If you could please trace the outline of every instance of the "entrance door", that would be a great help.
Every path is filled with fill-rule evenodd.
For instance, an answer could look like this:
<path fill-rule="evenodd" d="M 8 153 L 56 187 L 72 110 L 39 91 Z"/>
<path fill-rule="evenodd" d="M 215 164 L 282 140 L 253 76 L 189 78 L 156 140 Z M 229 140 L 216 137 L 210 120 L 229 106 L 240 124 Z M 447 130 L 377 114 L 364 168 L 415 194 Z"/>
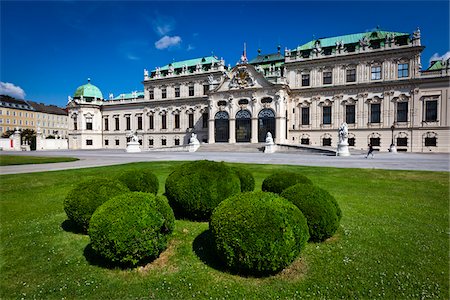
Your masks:
<path fill-rule="evenodd" d="M 247 110 L 242 110 L 236 113 L 236 142 L 250 142 L 251 138 L 251 115 L 249 111 Z"/>
<path fill-rule="evenodd" d="M 215 142 L 228 142 L 229 140 L 229 116 L 227 112 L 221 111 L 215 114 Z"/>
<path fill-rule="evenodd" d="M 266 136 L 269 131 L 274 139 L 276 137 L 275 126 L 275 114 L 273 110 L 269 109 L 262 109 L 258 115 L 258 141 L 261 142 L 265 142 Z"/>

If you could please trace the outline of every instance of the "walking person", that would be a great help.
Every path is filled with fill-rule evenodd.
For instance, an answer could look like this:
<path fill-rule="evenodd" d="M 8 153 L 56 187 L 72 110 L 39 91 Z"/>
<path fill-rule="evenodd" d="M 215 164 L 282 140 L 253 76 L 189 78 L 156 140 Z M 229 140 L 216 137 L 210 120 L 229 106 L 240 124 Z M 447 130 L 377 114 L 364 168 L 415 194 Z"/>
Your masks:
<path fill-rule="evenodd" d="M 372 155 L 372 158 L 374 158 L 373 150 L 374 151 L 373 147 L 369 142 L 368 147 L 368 152 L 366 156 L 364 157 L 367 158 L 368 158 L 369 155 Z"/>

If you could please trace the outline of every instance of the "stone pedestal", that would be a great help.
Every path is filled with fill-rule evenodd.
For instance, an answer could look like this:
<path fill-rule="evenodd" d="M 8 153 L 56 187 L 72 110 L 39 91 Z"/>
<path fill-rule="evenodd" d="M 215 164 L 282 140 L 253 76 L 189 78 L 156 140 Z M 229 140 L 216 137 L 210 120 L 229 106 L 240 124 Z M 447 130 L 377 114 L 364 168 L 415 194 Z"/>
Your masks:
<path fill-rule="evenodd" d="M 264 153 L 275 153 L 276 151 L 277 145 L 272 143 L 273 144 L 266 143 L 264 151 Z"/>
<path fill-rule="evenodd" d="M 141 152 L 140 146 L 139 142 L 135 141 L 131 141 L 127 143 L 126 152 L 132 153 Z"/>
<path fill-rule="evenodd" d="M 393 153 L 397 153 L 397 150 L 395 145 L 391 144 L 389 150 L 389 152 Z"/>
<path fill-rule="evenodd" d="M 337 156 L 350 156 L 350 153 L 348 147 L 348 143 L 343 142 L 343 143 L 338 144 L 336 155 Z"/>

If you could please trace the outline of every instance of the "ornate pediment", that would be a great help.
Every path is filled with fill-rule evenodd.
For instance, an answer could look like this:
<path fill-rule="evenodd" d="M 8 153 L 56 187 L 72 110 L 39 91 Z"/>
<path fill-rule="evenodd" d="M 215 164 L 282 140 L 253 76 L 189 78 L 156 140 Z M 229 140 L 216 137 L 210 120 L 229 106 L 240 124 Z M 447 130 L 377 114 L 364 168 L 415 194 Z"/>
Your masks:
<path fill-rule="evenodd" d="M 262 74 L 258 73 L 252 65 L 245 64 L 235 66 L 227 75 L 224 80 L 213 92 L 229 92 L 233 93 L 240 90 L 250 88 L 267 88 L 273 86 Z"/>
<path fill-rule="evenodd" d="M 228 85 L 229 89 L 238 88 L 242 88 L 251 87 L 255 85 L 255 82 L 253 77 L 248 71 L 246 66 L 238 66 L 236 71 L 234 73 Z"/>

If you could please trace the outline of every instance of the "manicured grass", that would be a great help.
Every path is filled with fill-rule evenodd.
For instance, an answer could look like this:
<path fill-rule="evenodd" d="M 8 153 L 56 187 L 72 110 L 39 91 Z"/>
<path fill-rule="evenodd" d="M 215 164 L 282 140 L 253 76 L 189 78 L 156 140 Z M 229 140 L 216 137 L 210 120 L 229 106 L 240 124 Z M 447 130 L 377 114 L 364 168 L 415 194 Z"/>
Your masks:
<path fill-rule="evenodd" d="M 155 162 L 86 169 L 40 173 L 0 176 L 1 248 L 0 263 L 1 285 L 0 299 L 22 298 L 57 299 L 65 298 L 126 299 L 143 298 L 166 299 L 209 298 L 250 299 L 300 298 L 341 299 L 397 299 L 418 298 L 449 299 L 449 172 L 424 172 L 261 165 L 244 165 L 255 175 L 257 191 L 261 189 L 262 180 L 272 172 L 282 170 L 299 172 L 335 196 L 344 213 L 336 236 L 322 243 L 309 243 L 302 254 L 291 267 L 277 275 L 263 278 L 246 278 L 227 272 L 211 251 L 208 224 L 180 220 L 176 221 L 175 231 L 169 247 L 156 261 L 144 267 L 130 270 L 109 269 L 99 265 L 89 248 L 89 237 L 69 230 L 63 208 L 63 200 L 68 191 L 81 179 L 102 176 L 112 177 L 129 168 L 152 168 L 160 181 L 160 193 L 164 192 L 164 180 L 178 162 Z"/>
<path fill-rule="evenodd" d="M 14 165 L 35 164 L 53 163 L 64 162 L 69 162 L 78 160 L 78 158 L 64 157 L 46 157 L 30 156 L 0 155 L 0 166 Z"/>

